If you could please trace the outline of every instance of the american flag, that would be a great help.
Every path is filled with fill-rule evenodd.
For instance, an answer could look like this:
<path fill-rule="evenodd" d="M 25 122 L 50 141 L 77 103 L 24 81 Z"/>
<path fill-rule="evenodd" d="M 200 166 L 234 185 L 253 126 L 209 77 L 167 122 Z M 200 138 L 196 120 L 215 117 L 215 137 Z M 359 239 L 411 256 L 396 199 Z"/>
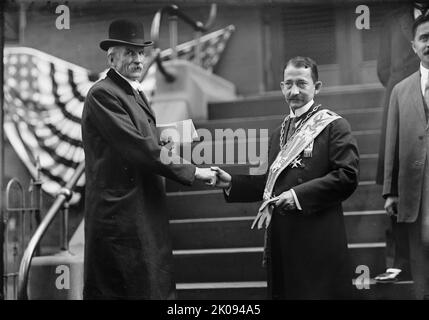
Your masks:
<path fill-rule="evenodd" d="M 88 91 L 94 83 L 105 75 L 106 70 L 99 74 L 93 74 L 88 70 L 32 48 L 18 47 L 4 48 L 5 83 L 4 88 L 5 120 L 4 125 L 5 134 L 15 151 L 26 166 L 34 180 L 37 176 L 39 167 L 44 191 L 52 195 L 56 195 L 60 189 L 70 179 L 79 163 L 84 161 L 80 123 L 84 100 Z M 223 29 L 213 32 L 201 37 L 201 66 L 211 72 L 217 63 L 235 27 L 231 25 Z M 178 45 L 178 55 L 180 59 L 194 60 L 195 40 Z M 151 69 L 142 83 L 148 97 L 156 94 L 155 75 L 156 69 Z M 75 203 L 80 200 L 85 183 L 85 177 L 81 176 L 70 203 Z M 161 52 L 161 59 L 166 60 L 170 59 L 172 50 L 168 49 Z"/>

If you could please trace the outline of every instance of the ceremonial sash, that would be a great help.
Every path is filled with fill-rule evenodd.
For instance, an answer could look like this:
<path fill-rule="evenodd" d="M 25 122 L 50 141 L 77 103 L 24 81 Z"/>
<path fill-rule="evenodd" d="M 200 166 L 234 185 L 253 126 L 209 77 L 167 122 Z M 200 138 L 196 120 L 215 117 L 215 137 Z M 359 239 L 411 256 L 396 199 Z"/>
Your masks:
<path fill-rule="evenodd" d="M 302 127 L 300 131 L 291 139 L 286 143 L 285 147 L 281 149 L 272 165 L 270 166 L 267 182 L 264 191 L 264 200 L 270 200 L 275 183 L 280 175 L 289 165 L 294 159 L 298 157 L 305 148 L 333 121 L 341 117 L 329 110 L 323 109 L 314 114 Z"/>
<path fill-rule="evenodd" d="M 270 204 L 276 201 L 278 198 L 272 198 L 272 193 L 276 182 L 281 173 L 289 166 L 292 161 L 300 155 L 309 144 L 313 142 L 316 137 L 332 122 L 342 117 L 329 110 L 324 109 L 317 112 L 306 121 L 302 126 L 300 130 L 287 141 L 285 146 L 281 149 L 269 170 L 268 176 L 264 191 L 263 198 L 264 201 L 260 208 L 257 216 L 252 225 L 252 229 L 259 220 L 258 227 L 260 229 L 265 221 L 265 227 L 268 227 L 271 217 L 271 209 Z"/>

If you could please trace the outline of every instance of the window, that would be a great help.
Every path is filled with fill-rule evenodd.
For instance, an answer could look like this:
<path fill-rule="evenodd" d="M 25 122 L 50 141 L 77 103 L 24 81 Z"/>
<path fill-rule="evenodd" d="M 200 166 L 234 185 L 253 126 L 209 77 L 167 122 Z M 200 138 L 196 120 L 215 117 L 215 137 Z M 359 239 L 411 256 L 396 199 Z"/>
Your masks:
<path fill-rule="evenodd" d="M 319 6 L 311 5 L 295 5 L 291 6 L 282 6 L 282 23 L 284 47 L 285 56 L 284 61 L 298 55 L 304 56 L 317 57 L 317 64 L 331 64 L 336 63 L 336 40 L 335 17 L 335 8 L 328 5 Z"/>

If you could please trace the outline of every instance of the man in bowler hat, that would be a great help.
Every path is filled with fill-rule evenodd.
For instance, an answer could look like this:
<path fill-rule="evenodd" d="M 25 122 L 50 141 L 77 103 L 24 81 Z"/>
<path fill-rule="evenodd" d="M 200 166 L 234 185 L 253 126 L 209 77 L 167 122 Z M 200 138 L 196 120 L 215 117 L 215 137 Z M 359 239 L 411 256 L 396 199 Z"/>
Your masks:
<path fill-rule="evenodd" d="M 93 85 L 86 97 L 82 118 L 82 134 L 85 157 L 86 180 L 85 203 L 84 299 L 175 299 L 175 283 L 173 277 L 173 261 L 168 218 L 166 214 L 165 193 L 162 176 L 187 185 L 192 185 L 195 179 L 215 183 L 215 173 L 209 169 L 200 169 L 176 155 L 168 154 L 169 161 L 162 161 L 166 146 L 161 146 L 157 134 L 155 116 L 140 87 L 140 82 L 144 69 L 146 50 L 152 45 L 152 41 L 145 41 L 142 23 L 126 20 L 117 20 L 111 23 L 109 30 L 109 39 L 100 42 L 101 49 L 107 52 L 108 63 L 110 68 L 105 78 Z"/>

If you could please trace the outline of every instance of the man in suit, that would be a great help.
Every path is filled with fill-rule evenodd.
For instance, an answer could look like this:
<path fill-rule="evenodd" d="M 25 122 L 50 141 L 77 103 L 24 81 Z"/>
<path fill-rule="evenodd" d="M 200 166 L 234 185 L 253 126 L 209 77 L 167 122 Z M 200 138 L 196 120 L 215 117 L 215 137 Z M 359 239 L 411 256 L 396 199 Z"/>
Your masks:
<path fill-rule="evenodd" d="M 100 42 L 100 48 L 108 52 L 108 61 L 110 68 L 105 79 L 98 82 L 89 90 L 85 101 L 82 119 L 82 135 L 85 154 L 86 183 L 85 198 L 85 226 L 84 299 L 168 299 L 175 298 L 175 283 L 173 277 L 173 263 L 171 242 L 169 232 L 169 219 L 166 215 L 164 185 L 161 175 L 187 185 L 191 185 L 195 179 L 210 181 L 215 179 L 215 174 L 209 169 L 200 169 L 187 162 L 160 145 L 156 129 L 156 119 L 144 95 L 139 89 L 148 47 L 153 43 L 145 40 L 142 23 L 125 20 L 115 20 L 109 27 L 109 39 Z"/>
<path fill-rule="evenodd" d="M 224 187 L 227 202 L 247 202 L 264 200 L 255 223 L 267 226 L 265 255 L 268 274 L 269 296 L 274 299 L 334 299 L 351 297 L 353 270 L 349 261 L 346 234 L 341 203 L 353 193 L 358 183 L 358 166 L 359 158 L 357 145 L 351 134 L 351 128 L 346 120 L 316 103 L 313 98 L 318 94 L 322 84 L 318 79 L 317 65 L 312 59 L 304 57 L 296 57 L 288 61 L 284 70 L 284 80 L 280 84 L 290 111 L 280 127 L 273 132 L 270 138 L 268 160 L 270 169 L 266 175 L 231 175 L 217 167 L 211 168 L 218 173 L 217 187 Z"/>
<path fill-rule="evenodd" d="M 429 16 L 425 15 L 418 18 L 413 25 L 413 36 L 412 47 L 420 60 L 420 69 L 416 72 L 399 83 L 393 88 L 390 100 L 387 127 L 383 195 L 386 199 L 385 207 L 389 214 L 397 216 L 397 222 L 406 224 L 410 255 L 411 270 L 416 289 L 416 297 L 429 299 L 429 171 L 428 164 L 429 142 L 428 110 L 429 100 L 429 87 L 428 83 L 429 65 Z"/>
<path fill-rule="evenodd" d="M 429 3 L 416 1 L 399 8 L 386 16 L 380 34 L 380 41 L 379 54 L 377 64 L 377 72 L 380 81 L 386 89 L 384 100 L 384 107 L 383 111 L 376 179 L 377 184 L 382 185 L 383 181 L 384 162 L 387 116 L 391 91 L 396 84 L 418 70 L 419 66 L 419 59 L 412 49 L 410 44 L 412 40 L 412 27 L 413 23 L 419 16 L 428 14 Z M 406 233 L 406 226 L 402 223 L 397 223 L 396 216 L 390 216 L 390 222 L 386 233 L 387 253 L 386 262 L 387 268 L 386 272 L 376 277 L 376 280 L 383 282 L 389 282 L 408 278 L 410 275 L 408 244 Z"/>
<path fill-rule="evenodd" d="M 384 103 L 382 130 L 377 175 L 377 183 L 383 185 L 385 134 L 388 109 L 391 91 L 396 84 L 418 70 L 419 64 L 419 60 L 410 45 L 412 38 L 412 26 L 415 19 L 421 15 L 426 13 L 426 4 L 415 2 L 400 8 L 388 14 L 385 18 L 380 32 L 379 53 L 377 61 L 377 74 L 380 81 L 386 89 Z"/>

